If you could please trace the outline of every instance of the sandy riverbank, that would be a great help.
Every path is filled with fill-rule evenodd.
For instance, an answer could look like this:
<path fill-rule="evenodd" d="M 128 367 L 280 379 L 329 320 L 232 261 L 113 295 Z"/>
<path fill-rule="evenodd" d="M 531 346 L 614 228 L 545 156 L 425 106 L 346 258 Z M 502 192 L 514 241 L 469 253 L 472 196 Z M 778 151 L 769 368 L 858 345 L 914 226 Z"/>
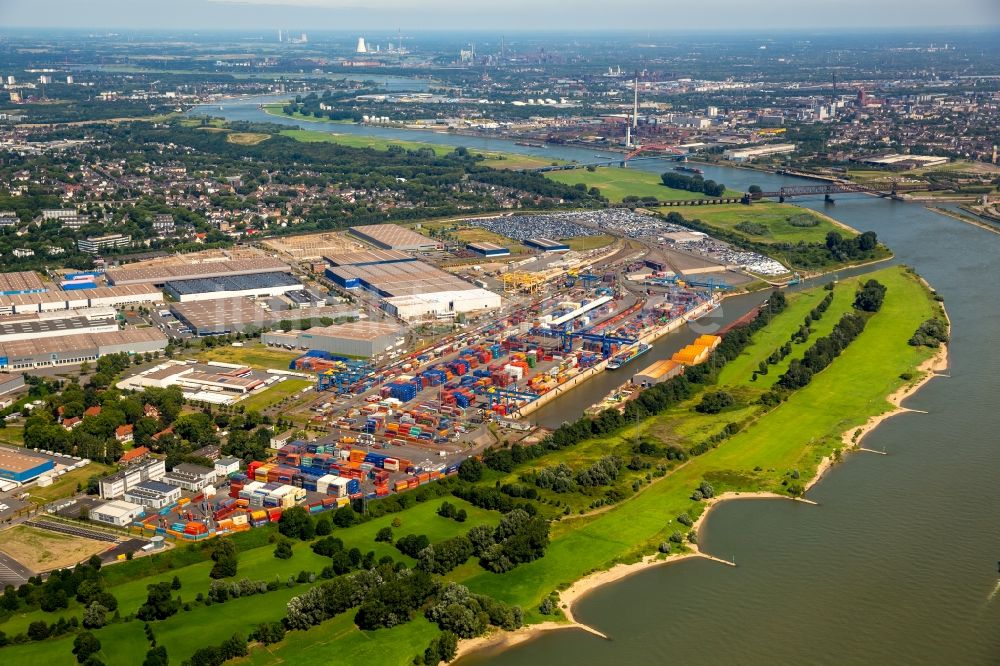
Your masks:
<path fill-rule="evenodd" d="M 580 623 L 573 614 L 573 607 L 576 602 L 599 587 L 616 582 L 651 568 L 669 565 L 695 558 L 705 559 L 729 566 L 736 566 L 732 562 L 701 552 L 697 545 L 687 543 L 688 552 L 667 557 L 657 554 L 645 556 L 640 561 L 632 563 L 619 563 L 608 569 L 594 572 L 576 581 L 568 588 L 559 593 L 559 606 L 565 616 L 566 622 L 547 622 L 525 626 L 513 632 L 496 631 L 485 636 L 460 641 L 457 659 L 480 650 L 501 650 L 527 641 L 542 633 L 560 629 L 580 629 L 601 638 L 611 640 L 608 636 L 590 626 Z M 696 533 L 701 524 L 714 507 L 723 502 L 740 499 L 781 499 L 813 504 L 810 500 L 798 499 L 770 492 L 729 492 L 712 498 L 706 502 L 706 508 L 691 527 Z"/>

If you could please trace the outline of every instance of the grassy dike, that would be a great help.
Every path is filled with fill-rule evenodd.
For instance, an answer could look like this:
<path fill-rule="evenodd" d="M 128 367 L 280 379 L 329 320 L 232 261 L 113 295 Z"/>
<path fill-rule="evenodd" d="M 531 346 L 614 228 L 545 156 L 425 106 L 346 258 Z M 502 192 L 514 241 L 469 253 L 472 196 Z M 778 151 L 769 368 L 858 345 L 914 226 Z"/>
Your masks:
<path fill-rule="evenodd" d="M 893 408 L 886 398 L 907 383 L 899 376 L 914 370 L 933 354 L 927 349 L 910 347 L 907 342 L 920 323 L 941 310 L 924 285 L 905 269 L 895 267 L 864 276 L 877 279 L 888 287 L 884 308 L 870 319 L 865 330 L 836 361 L 780 406 L 764 414 L 750 414 L 753 424 L 715 449 L 693 459 L 614 507 L 553 523 L 552 541 L 544 558 L 522 565 L 507 574 L 492 574 L 468 563 L 448 576 L 473 590 L 525 608 L 527 621 L 537 623 L 545 619 L 535 610 L 545 596 L 591 574 L 656 553 L 656 546 L 680 526 L 674 518 L 684 512 L 697 519 L 708 505 L 690 499 L 691 492 L 702 480 L 709 480 L 718 492 L 770 492 L 785 494 L 790 471 L 797 470 L 803 483 L 817 474 L 822 461 L 843 446 L 842 434 Z M 250 664 L 350 664 L 377 648 L 379 664 L 406 664 L 438 631 L 421 618 L 402 627 L 376 632 L 362 632 L 352 627 L 349 613 L 306 632 L 294 632 L 281 644 L 253 651 Z M 752 369 L 797 329 L 803 317 L 826 293 L 819 289 L 796 298 L 791 307 L 773 321 L 719 379 L 727 386 L 746 389 L 751 382 L 744 369 Z M 699 421 L 711 421 L 717 429 L 732 416 L 707 417 L 691 415 L 692 401 L 641 425 L 645 433 L 667 425 L 683 430 Z M 816 328 L 816 336 L 827 332 L 849 307 L 860 277 L 840 283 L 835 301 Z M 588 448 L 607 449 L 631 439 L 632 432 L 619 434 L 617 441 L 595 440 L 531 463 L 535 465 L 553 464 L 561 456 L 589 458 Z M 800 357 L 809 344 L 797 347 L 792 357 Z"/>

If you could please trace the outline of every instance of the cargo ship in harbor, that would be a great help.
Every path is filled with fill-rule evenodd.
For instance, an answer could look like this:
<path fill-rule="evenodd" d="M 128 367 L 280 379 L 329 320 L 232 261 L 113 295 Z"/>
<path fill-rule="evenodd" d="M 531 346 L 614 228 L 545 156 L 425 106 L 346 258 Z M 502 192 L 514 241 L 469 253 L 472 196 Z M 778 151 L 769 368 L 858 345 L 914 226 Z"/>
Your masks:
<path fill-rule="evenodd" d="M 644 343 L 630 346 L 629 348 L 617 354 L 610 359 L 607 366 L 608 370 L 613 370 L 618 369 L 637 358 L 649 352 L 652 348 L 650 344 Z"/>
<path fill-rule="evenodd" d="M 704 174 L 704 172 L 701 168 L 686 166 L 678 166 L 673 170 L 681 172 L 699 174 Z"/>

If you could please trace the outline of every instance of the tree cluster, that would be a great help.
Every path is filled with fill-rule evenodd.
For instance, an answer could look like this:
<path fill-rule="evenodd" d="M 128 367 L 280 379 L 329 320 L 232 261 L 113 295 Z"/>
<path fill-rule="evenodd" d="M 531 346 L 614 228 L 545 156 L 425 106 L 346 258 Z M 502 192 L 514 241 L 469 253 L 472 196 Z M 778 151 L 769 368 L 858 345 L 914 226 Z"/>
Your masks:
<path fill-rule="evenodd" d="M 806 351 L 802 359 L 793 359 L 787 371 L 779 378 L 777 385 L 783 389 L 794 390 L 808 385 L 814 375 L 828 366 L 863 330 L 865 326 L 865 318 L 852 313 L 846 313 L 834 327 L 829 336 L 820 338 Z"/>
<path fill-rule="evenodd" d="M 661 179 L 664 185 L 670 188 L 706 194 L 707 196 L 716 197 L 724 195 L 726 189 L 725 185 L 718 183 L 711 179 L 706 180 L 700 175 L 689 176 L 684 174 L 673 171 L 669 171 L 661 174 Z"/>
<path fill-rule="evenodd" d="M 472 638 L 480 635 L 492 626 L 511 631 L 520 627 L 523 622 L 523 613 L 519 607 L 512 607 L 486 596 L 471 593 L 467 587 L 450 581 L 438 594 L 436 601 L 424 612 L 427 619 L 435 623 L 443 630 L 452 632 L 460 638 Z"/>
<path fill-rule="evenodd" d="M 924 346 L 932 348 L 937 348 L 942 344 L 947 343 L 949 339 L 948 326 L 944 321 L 936 318 L 932 318 L 922 322 L 913 336 L 909 339 L 908 344 L 912 346 Z"/>

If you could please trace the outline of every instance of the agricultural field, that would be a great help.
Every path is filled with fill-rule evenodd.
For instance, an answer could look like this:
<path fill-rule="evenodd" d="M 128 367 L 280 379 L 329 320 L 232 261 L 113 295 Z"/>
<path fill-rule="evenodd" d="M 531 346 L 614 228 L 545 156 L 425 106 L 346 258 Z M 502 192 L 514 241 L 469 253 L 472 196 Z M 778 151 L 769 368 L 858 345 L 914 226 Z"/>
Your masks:
<path fill-rule="evenodd" d="M 679 211 L 684 216 L 693 219 L 699 219 L 706 224 L 738 233 L 754 241 L 773 243 L 824 243 L 828 232 L 835 231 L 846 237 L 857 235 L 855 231 L 814 211 L 793 205 L 773 202 L 756 202 L 750 206 L 739 204 L 701 206 L 695 209 Z M 665 213 L 675 209 L 662 209 Z"/>
<path fill-rule="evenodd" d="M 35 572 L 42 572 L 74 565 L 78 562 L 109 549 L 109 543 L 54 532 L 21 525 L 4 531 L 0 535 L 0 550 Z"/>
<path fill-rule="evenodd" d="M 288 370 L 291 362 L 302 354 L 280 349 L 271 348 L 259 345 L 250 345 L 242 347 L 216 347 L 199 352 L 196 356 L 199 361 L 214 361 L 244 365 L 258 368 Z"/>
<path fill-rule="evenodd" d="M 550 172 L 545 175 L 555 181 L 570 185 L 582 183 L 588 188 L 595 187 L 612 202 L 620 202 L 627 196 L 653 196 L 662 201 L 683 200 L 692 200 L 704 198 L 704 194 L 669 188 L 663 185 L 660 176 L 654 173 L 635 169 L 599 167 L 594 171 L 583 169 Z M 741 193 L 727 190 L 726 196 L 739 197 Z"/>

